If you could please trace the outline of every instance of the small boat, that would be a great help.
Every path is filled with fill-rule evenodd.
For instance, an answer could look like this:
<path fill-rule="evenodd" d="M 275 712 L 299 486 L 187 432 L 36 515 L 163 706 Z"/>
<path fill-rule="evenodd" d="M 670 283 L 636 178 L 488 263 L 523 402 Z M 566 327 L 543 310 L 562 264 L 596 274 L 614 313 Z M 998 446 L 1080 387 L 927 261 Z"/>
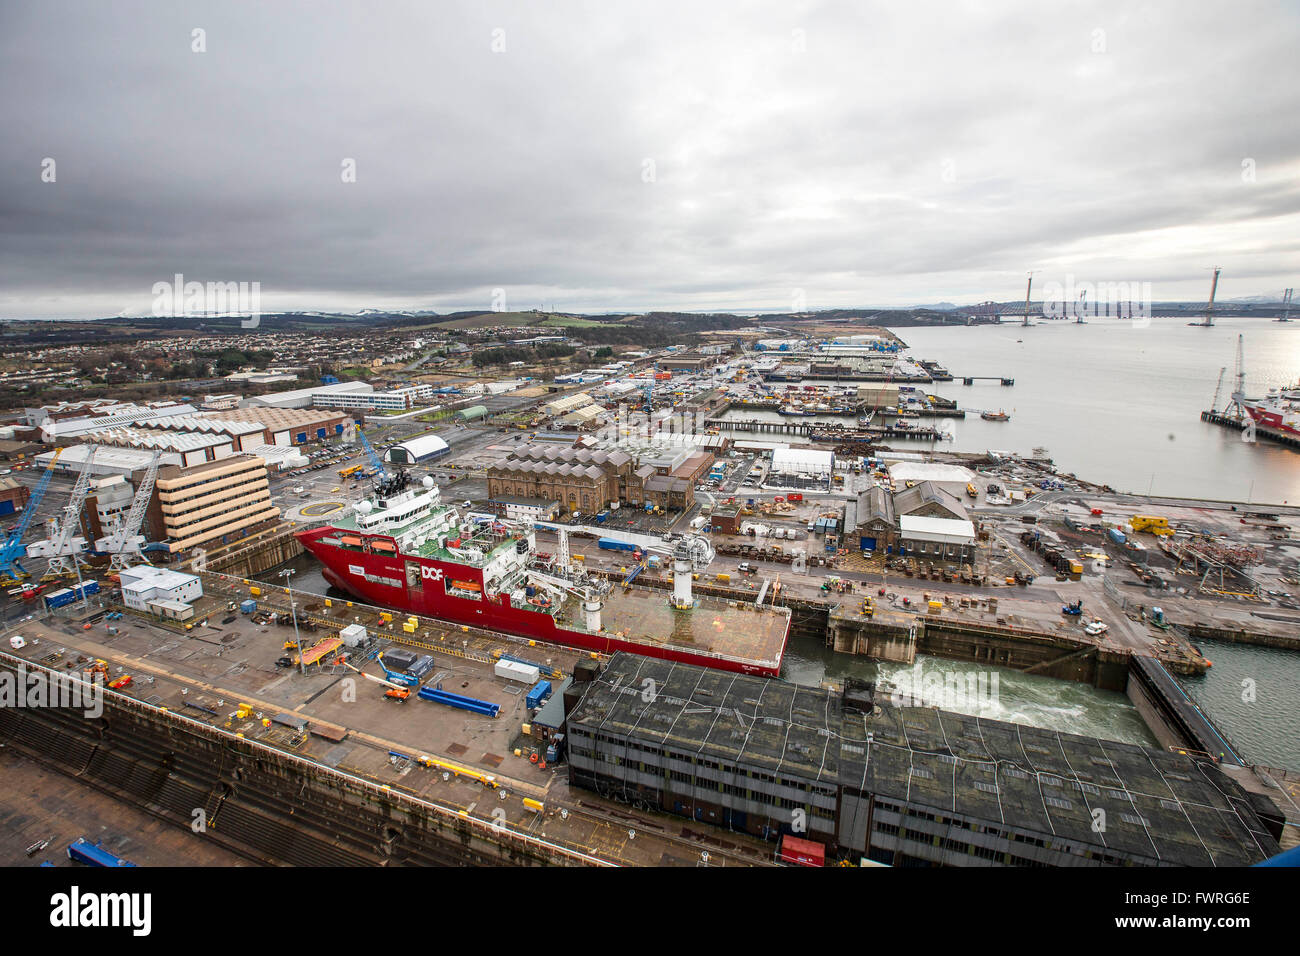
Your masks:
<path fill-rule="evenodd" d="M 998 412 L 985 411 L 981 413 L 981 418 L 988 421 L 1008 421 L 1010 416 L 1000 409 Z"/>

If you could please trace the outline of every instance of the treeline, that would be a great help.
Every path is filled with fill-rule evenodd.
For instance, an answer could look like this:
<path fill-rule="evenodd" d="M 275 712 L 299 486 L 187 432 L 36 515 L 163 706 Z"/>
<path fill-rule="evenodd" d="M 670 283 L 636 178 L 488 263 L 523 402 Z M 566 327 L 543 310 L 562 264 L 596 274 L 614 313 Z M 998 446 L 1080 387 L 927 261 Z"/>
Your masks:
<path fill-rule="evenodd" d="M 497 347 L 474 352 L 472 363 L 477 367 L 507 364 L 514 362 L 523 362 L 527 364 L 534 364 L 548 359 L 565 358 L 575 355 L 578 350 L 570 345 L 554 343 L 543 343 L 531 348 L 516 346 Z"/>

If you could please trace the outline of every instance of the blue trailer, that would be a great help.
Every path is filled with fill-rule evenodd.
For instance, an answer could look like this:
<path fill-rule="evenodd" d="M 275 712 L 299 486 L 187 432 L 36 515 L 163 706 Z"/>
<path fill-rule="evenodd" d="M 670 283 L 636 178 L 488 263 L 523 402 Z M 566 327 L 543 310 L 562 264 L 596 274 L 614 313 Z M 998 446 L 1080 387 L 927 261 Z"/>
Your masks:
<path fill-rule="evenodd" d="M 550 697 L 552 690 L 551 683 L 546 680 L 541 680 L 529 691 L 526 697 L 526 706 L 531 710 L 540 707 L 543 702 Z"/>
<path fill-rule="evenodd" d="M 257 606 L 256 601 L 249 599 L 240 602 L 239 609 L 242 614 L 251 614 L 255 612 Z"/>
<path fill-rule="evenodd" d="M 1126 542 L 1126 537 L 1123 532 L 1116 528 L 1110 528 L 1107 532 L 1109 537 L 1114 543 L 1123 544 Z"/>
<path fill-rule="evenodd" d="M 67 851 L 69 859 L 89 866 L 106 867 L 137 867 L 135 864 L 117 856 L 102 848 L 99 843 L 91 843 L 82 836 L 68 846 Z"/>
<path fill-rule="evenodd" d="M 611 538 L 602 537 L 598 539 L 598 548 L 606 550 L 611 550 L 631 552 L 638 549 L 635 544 Z"/>

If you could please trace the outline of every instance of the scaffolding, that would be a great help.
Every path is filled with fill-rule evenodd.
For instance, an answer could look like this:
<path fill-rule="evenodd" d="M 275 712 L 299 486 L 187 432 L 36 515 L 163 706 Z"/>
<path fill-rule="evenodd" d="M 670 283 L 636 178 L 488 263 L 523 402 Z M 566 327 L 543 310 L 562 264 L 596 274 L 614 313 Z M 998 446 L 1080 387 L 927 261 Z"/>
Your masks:
<path fill-rule="evenodd" d="M 1195 538 L 1173 545 L 1168 551 L 1176 562 L 1175 571 L 1200 576 L 1198 587 L 1203 592 L 1258 595 L 1260 587 L 1248 573 L 1248 569 L 1260 563 L 1261 557 L 1259 549 L 1249 545 L 1220 543 L 1204 538 Z"/>

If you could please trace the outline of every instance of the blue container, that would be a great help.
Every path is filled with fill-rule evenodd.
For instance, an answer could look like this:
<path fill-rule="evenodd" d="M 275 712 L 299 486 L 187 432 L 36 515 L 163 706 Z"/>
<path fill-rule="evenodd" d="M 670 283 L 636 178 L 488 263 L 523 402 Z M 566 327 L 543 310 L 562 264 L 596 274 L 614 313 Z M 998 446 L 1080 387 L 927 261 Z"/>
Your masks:
<path fill-rule="evenodd" d="M 530 709 L 537 709 L 551 694 L 551 685 L 549 681 L 541 680 L 528 693 L 526 699 L 526 706 Z"/>
<path fill-rule="evenodd" d="M 240 612 L 244 614 L 252 614 L 256 609 L 256 602 L 250 599 L 249 600 L 245 600 L 240 603 Z"/>

